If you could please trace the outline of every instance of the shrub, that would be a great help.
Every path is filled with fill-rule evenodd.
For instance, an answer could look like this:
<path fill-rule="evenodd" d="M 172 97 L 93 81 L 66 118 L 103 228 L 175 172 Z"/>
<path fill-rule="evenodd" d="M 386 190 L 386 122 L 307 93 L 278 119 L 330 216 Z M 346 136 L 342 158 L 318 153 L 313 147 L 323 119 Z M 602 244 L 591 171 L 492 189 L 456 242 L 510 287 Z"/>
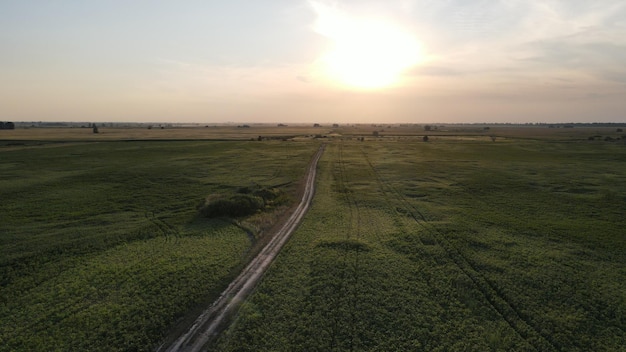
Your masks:
<path fill-rule="evenodd" d="M 207 217 L 240 217 L 252 215 L 263 210 L 267 206 L 285 202 L 287 198 L 282 190 L 275 188 L 264 188 L 257 185 L 252 187 L 243 187 L 238 190 L 237 193 L 230 196 L 209 196 L 199 207 L 199 211 L 202 216 Z"/>
<path fill-rule="evenodd" d="M 245 194 L 237 194 L 227 198 L 220 198 L 213 200 L 207 200 L 200 208 L 201 215 L 208 217 L 239 217 L 251 215 L 262 209 L 265 205 L 263 199 L 256 196 Z"/>

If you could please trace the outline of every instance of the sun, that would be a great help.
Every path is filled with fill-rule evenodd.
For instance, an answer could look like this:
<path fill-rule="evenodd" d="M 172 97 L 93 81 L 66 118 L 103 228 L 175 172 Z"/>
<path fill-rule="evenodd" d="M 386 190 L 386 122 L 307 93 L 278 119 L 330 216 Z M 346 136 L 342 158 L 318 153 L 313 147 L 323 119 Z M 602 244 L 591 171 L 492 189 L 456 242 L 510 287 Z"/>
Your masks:
<path fill-rule="evenodd" d="M 389 22 L 378 19 L 354 18 L 336 10 L 316 3 L 312 3 L 318 14 L 315 30 L 332 41 L 332 45 L 328 52 L 323 54 L 320 60 L 326 75 L 332 80 L 342 85 L 358 89 L 377 89 L 387 87 L 396 83 L 403 72 L 418 63 L 421 58 L 421 45 L 410 33 Z"/>

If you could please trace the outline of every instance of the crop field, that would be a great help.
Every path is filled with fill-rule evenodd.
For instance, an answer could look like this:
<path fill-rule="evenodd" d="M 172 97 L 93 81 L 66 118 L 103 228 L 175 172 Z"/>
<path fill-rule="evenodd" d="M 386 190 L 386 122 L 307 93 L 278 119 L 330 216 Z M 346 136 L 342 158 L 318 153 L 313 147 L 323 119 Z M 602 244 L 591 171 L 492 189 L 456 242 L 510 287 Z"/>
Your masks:
<path fill-rule="evenodd" d="M 128 128 L 121 126 L 108 127 L 101 124 L 97 134 L 92 132 L 92 128 L 69 127 L 23 128 L 2 132 L 0 138 L 9 141 L 54 141 L 58 142 L 75 141 L 107 141 L 130 140 L 256 140 L 261 136 L 266 138 L 292 136 L 307 136 L 328 133 L 330 129 L 326 127 L 314 127 L 310 125 L 281 126 L 264 124 L 239 126 L 231 125 L 206 126 L 200 127 L 169 127 L 161 129 L 157 126 L 149 129 L 145 127 Z"/>
<path fill-rule="evenodd" d="M 317 193 L 309 214 L 274 263 L 251 298 L 243 305 L 235 322 L 211 349 L 215 351 L 416 351 L 620 351 L 626 346 L 626 149 L 623 144 L 522 139 L 491 142 L 480 138 L 472 140 L 438 140 L 426 143 L 415 140 L 346 140 L 329 143 L 320 164 Z"/>
<path fill-rule="evenodd" d="M 423 128 L 367 125 L 335 128 L 205 127 L 193 129 L 101 129 L 97 136 L 86 129 L 17 129 L 2 136 L 0 148 L 0 351 L 88 350 L 93 351 L 152 351 L 175 331 L 184 329 L 232 280 L 264 241 L 265 231 L 280 218 L 281 211 L 293 204 L 308 162 L 323 140 L 327 148 L 318 165 L 317 191 L 309 212 L 248 300 L 241 307 L 233 322 L 210 347 L 210 351 L 621 351 L 626 344 L 626 147 L 614 129 L 493 128 L 489 131 L 463 127 L 429 131 L 430 141 L 423 142 Z M 285 203 L 271 203 L 258 213 L 233 218 L 219 212 L 235 198 L 254 199 L 244 189 L 288 199 Z M 205 218 L 201 210 L 222 216 Z M 257 135 L 272 137 L 257 142 Z"/>
<path fill-rule="evenodd" d="M 247 261 L 266 224 L 271 221 L 272 211 L 236 222 L 227 218 L 208 219 L 198 216 L 197 207 L 206 196 L 236 192 L 239 188 L 254 185 L 283 188 L 287 194 L 294 194 L 309 159 L 317 149 L 317 144 L 293 142 L 240 142 L 170 141 L 128 142 L 111 141 L 95 143 L 11 143 L 0 148 L 0 351 L 115 351 L 152 350 L 192 311 L 200 309 L 219 294 Z"/>

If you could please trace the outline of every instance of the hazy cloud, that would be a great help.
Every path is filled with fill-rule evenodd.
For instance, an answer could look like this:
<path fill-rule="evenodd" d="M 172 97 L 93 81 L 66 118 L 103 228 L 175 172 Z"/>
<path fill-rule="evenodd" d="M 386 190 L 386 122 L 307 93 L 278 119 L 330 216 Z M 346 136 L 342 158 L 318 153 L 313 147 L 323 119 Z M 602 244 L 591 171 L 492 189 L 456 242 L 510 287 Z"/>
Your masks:
<path fill-rule="evenodd" d="M 626 101 L 626 2 L 622 0 L 363 0 L 317 0 L 324 8 L 339 9 L 353 18 L 381 18 L 408 32 L 421 43 L 422 61 L 405 71 L 403 85 L 366 94 L 338 88 L 319 74 L 318 60 L 333 44 L 315 30 L 317 13 L 309 0 L 162 2 L 129 2 L 118 0 L 92 2 L 23 0 L 0 2 L 0 84 L 0 119 L 61 119 L 76 116 L 82 119 L 97 113 L 113 120 L 176 116 L 188 120 L 236 120 L 251 116 L 270 120 L 274 117 L 339 121 L 366 119 L 464 121 L 488 119 L 523 120 L 616 120 L 625 121 Z"/>

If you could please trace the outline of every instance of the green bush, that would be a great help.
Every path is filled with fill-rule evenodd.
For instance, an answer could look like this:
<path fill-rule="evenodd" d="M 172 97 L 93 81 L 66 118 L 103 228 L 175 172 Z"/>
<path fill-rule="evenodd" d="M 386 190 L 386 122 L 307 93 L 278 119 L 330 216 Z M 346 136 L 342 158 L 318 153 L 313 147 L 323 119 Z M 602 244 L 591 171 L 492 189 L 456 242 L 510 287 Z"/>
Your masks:
<path fill-rule="evenodd" d="M 252 215 L 270 206 L 285 203 L 288 199 L 284 191 L 278 188 L 264 188 L 266 187 L 256 186 L 239 188 L 236 194 L 229 196 L 209 196 L 199 207 L 199 211 L 202 216 L 211 218 L 220 217 L 242 217 Z"/>
<path fill-rule="evenodd" d="M 265 204 L 264 200 L 260 197 L 247 194 L 237 194 L 227 198 L 221 198 L 214 200 L 205 202 L 205 204 L 200 208 L 200 212 L 203 216 L 211 218 L 218 217 L 237 217 L 248 216 L 253 214 L 264 208 Z"/>

